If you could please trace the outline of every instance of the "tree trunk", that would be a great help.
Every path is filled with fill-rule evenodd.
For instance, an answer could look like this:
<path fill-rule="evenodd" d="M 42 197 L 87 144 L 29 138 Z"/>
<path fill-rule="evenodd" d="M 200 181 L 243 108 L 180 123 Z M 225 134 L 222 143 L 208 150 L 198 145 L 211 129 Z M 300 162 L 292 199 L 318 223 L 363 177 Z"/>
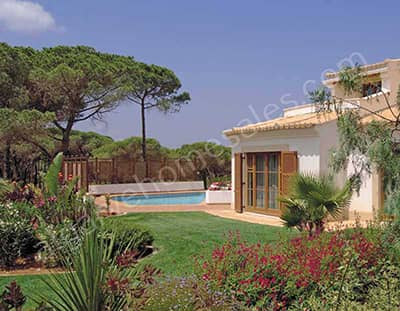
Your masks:
<path fill-rule="evenodd" d="M 60 152 L 67 153 L 69 149 L 70 145 L 70 137 L 74 122 L 72 121 L 74 120 L 68 120 L 67 125 L 63 131 L 62 134 L 62 140 L 61 145 Z"/>
<path fill-rule="evenodd" d="M 149 174 L 148 169 L 147 161 L 146 146 L 146 129 L 145 110 L 145 105 L 144 100 L 142 100 L 141 107 L 141 115 L 142 133 L 142 145 L 141 143 L 142 151 L 142 156 L 145 166 L 145 176 L 147 179 Z"/>

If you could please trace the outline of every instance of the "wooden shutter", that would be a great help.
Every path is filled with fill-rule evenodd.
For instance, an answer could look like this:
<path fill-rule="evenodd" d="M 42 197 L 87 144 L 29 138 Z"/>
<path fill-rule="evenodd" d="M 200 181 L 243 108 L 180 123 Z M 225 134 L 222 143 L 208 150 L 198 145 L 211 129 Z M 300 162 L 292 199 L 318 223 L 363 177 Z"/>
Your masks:
<path fill-rule="evenodd" d="M 283 151 L 281 154 L 281 195 L 284 195 L 283 196 L 288 194 L 290 189 L 289 188 L 290 179 L 293 175 L 297 173 L 298 167 L 298 163 L 297 152 L 293 151 Z"/>
<path fill-rule="evenodd" d="M 237 153 L 235 154 L 234 155 L 234 207 L 236 212 L 241 213 L 243 212 L 242 205 L 242 154 L 238 153 Z"/>

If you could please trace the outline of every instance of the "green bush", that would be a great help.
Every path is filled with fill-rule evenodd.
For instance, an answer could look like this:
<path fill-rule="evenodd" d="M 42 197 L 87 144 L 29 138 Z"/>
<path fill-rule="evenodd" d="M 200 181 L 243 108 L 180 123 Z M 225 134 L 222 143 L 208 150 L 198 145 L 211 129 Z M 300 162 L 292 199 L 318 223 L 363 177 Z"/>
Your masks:
<path fill-rule="evenodd" d="M 36 253 L 40 248 L 40 242 L 37 238 L 33 227 L 34 221 L 33 215 L 34 213 L 32 209 L 29 205 L 21 203 L 9 203 L 0 205 L 0 266 L 5 267 L 9 267 L 14 265 L 17 258 L 26 258 Z"/>
<path fill-rule="evenodd" d="M 39 235 L 43 248 L 39 255 L 42 263 L 47 267 L 54 267 L 61 266 L 65 260 L 65 250 L 67 249 L 71 252 L 75 250 L 77 252 L 81 244 L 84 235 L 86 231 L 86 225 L 81 225 L 75 224 L 70 220 L 67 219 L 62 223 L 54 225 L 52 224 L 45 224 L 39 228 Z"/>
<path fill-rule="evenodd" d="M 131 222 L 122 220 L 117 217 L 113 217 L 104 219 L 103 226 L 103 231 L 107 240 L 112 233 L 115 237 L 114 246 L 114 252 L 121 252 L 131 250 L 137 250 L 141 253 L 145 250 L 146 246 L 151 245 L 154 240 L 153 236 L 147 228 L 139 226 Z"/>

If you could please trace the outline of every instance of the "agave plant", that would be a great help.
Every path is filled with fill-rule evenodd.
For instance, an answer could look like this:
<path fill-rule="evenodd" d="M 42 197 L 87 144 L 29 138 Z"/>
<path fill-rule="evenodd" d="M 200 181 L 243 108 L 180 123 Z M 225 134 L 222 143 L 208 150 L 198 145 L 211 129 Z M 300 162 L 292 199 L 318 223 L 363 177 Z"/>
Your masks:
<path fill-rule="evenodd" d="M 103 235 L 101 222 L 92 220 L 85 234 L 79 250 L 74 249 L 72 245 L 62 252 L 64 257 L 63 264 L 67 272 L 58 274 L 54 273 L 48 278 L 43 279 L 49 291 L 57 298 L 46 302 L 52 309 L 58 311 L 82 311 L 123 310 L 128 302 L 127 297 L 123 292 L 129 288 L 133 275 L 137 272 L 133 268 L 121 268 L 117 263 L 114 250 L 115 235 L 111 234 L 107 239 L 101 238 Z M 35 298 L 36 302 L 41 302 L 46 301 L 46 296 L 40 293 Z"/>
<path fill-rule="evenodd" d="M 348 206 L 350 202 L 352 191 L 351 183 L 347 182 L 345 186 L 340 189 L 336 187 L 331 177 L 324 176 L 320 177 L 304 174 L 298 174 L 293 177 L 291 191 L 290 195 L 280 199 L 284 204 L 284 208 L 281 217 L 287 227 L 295 227 L 301 231 L 308 231 L 311 236 L 315 232 L 320 232 L 324 230 L 324 222 L 329 215 L 336 220 L 341 214 L 344 208 Z"/>

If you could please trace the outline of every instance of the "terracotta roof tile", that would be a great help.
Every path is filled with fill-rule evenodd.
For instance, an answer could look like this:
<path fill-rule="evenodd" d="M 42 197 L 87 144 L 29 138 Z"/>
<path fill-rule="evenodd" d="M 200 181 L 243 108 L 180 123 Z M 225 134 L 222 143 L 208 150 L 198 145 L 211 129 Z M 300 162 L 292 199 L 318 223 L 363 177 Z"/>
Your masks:
<path fill-rule="evenodd" d="M 337 119 L 336 112 L 331 112 L 321 113 L 313 112 L 315 113 L 310 113 L 292 116 L 278 118 L 266 121 L 248 125 L 241 127 L 235 127 L 231 129 L 223 131 L 225 135 L 228 136 L 240 134 L 245 134 L 257 132 L 261 132 L 279 130 L 289 129 L 304 128 L 308 128 L 328 122 Z"/>
<path fill-rule="evenodd" d="M 399 108 L 395 107 L 391 107 L 391 108 L 382 109 L 382 110 L 376 112 L 376 114 L 369 114 L 361 119 L 361 123 L 365 124 L 369 123 L 373 121 L 381 121 L 388 122 L 390 121 L 395 122 L 396 118 L 399 113 Z M 395 116 L 393 114 L 394 112 Z"/>

